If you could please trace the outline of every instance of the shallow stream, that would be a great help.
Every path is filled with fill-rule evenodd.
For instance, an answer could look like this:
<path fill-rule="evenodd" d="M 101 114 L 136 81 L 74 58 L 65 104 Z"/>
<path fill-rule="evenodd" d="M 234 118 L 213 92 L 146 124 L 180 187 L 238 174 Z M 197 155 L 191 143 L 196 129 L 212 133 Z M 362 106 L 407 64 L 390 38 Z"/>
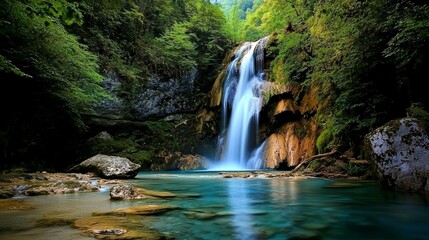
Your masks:
<path fill-rule="evenodd" d="M 308 179 L 270 178 L 224 178 L 216 172 L 141 172 L 134 180 L 126 180 L 136 186 L 152 190 L 167 191 L 177 194 L 190 194 L 195 197 L 125 201 L 110 201 L 108 190 L 99 192 L 88 193 L 24 197 L 24 200 L 35 208 L 24 211 L 0 211 L 0 240 L 71 239 L 93 239 L 82 235 L 80 230 L 72 228 L 71 224 L 49 226 L 39 225 L 40 220 L 50 216 L 74 219 L 89 217 L 95 211 L 107 211 L 122 207 L 126 207 L 144 204 L 169 204 L 181 208 L 156 216 L 141 216 L 141 225 L 179 239 L 429 239 L 429 206 L 426 195 L 399 193 L 383 189 L 378 183 L 374 182 L 329 180 L 316 178 Z"/>

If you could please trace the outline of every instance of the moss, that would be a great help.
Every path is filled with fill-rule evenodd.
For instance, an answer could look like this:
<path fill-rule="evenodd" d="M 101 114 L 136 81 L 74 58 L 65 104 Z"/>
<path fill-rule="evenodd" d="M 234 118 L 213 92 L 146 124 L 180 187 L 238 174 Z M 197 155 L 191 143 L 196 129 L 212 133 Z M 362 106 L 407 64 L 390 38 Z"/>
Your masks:
<path fill-rule="evenodd" d="M 133 153 L 119 153 L 118 155 L 125 157 L 132 161 L 132 162 L 140 164 L 144 169 L 150 167 L 151 162 L 151 158 L 152 160 L 154 154 L 153 151 L 141 150 L 140 151 Z"/>
<path fill-rule="evenodd" d="M 88 140 L 83 158 L 87 158 L 99 154 L 114 155 L 127 158 L 133 162 L 141 165 L 143 169 L 150 167 L 150 162 L 154 154 L 151 144 L 143 149 L 137 142 L 143 142 L 140 144 L 144 144 L 151 140 L 144 140 L 140 139 L 132 140 L 136 137 L 132 136 L 127 138 L 121 139 L 105 139 L 93 138 Z M 158 140 L 159 143 L 162 140 Z"/>
<path fill-rule="evenodd" d="M 333 140 L 333 135 L 329 128 L 325 128 L 318 137 L 316 141 L 316 146 L 318 150 L 319 153 L 322 153 L 326 151 L 329 147 L 329 143 Z"/>
<path fill-rule="evenodd" d="M 300 138 L 298 139 L 303 139 L 307 134 L 307 129 L 305 125 L 300 125 L 294 128 L 294 133 Z"/>
<path fill-rule="evenodd" d="M 144 123 L 148 126 L 149 130 L 153 132 L 153 133 L 166 134 L 171 133 L 174 129 L 174 124 L 168 122 L 162 121 L 148 121 Z"/>
<path fill-rule="evenodd" d="M 320 162 L 318 161 L 312 161 L 308 166 L 307 168 L 312 170 L 315 171 L 320 167 Z"/>
<path fill-rule="evenodd" d="M 365 175 L 368 171 L 369 170 L 367 166 L 363 166 L 351 164 L 347 164 L 347 166 L 346 170 L 348 175 L 351 176 L 361 176 Z"/>
<path fill-rule="evenodd" d="M 112 139 L 105 139 L 93 138 L 87 141 L 88 151 L 90 156 L 95 155 L 100 153 L 105 154 L 109 154 L 121 152 L 129 153 L 136 152 L 139 146 L 134 142 L 130 139 L 122 139 L 118 140 Z"/>
<path fill-rule="evenodd" d="M 425 133 L 429 133 L 429 112 L 424 109 L 424 105 L 421 103 L 413 103 L 407 110 L 407 114 L 411 117 L 412 117 L 416 118 L 420 120 L 420 124 L 422 128 L 427 132 Z"/>

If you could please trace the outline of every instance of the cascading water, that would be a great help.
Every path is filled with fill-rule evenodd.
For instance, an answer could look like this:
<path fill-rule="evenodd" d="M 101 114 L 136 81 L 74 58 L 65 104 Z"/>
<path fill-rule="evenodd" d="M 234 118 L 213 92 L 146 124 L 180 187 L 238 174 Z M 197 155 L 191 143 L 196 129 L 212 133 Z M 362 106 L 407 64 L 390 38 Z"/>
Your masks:
<path fill-rule="evenodd" d="M 261 93 L 261 89 L 264 78 L 263 66 L 264 52 L 264 47 L 268 38 L 267 37 L 255 42 L 248 42 L 242 45 L 235 53 L 235 58 L 229 65 L 227 71 L 227 76 L 224 82 L 222 102 L 222 131 L 218 143 L 218 157 L 221 163 L 213 168 L 227 170 L 256 169 L 263 168 L 261 157 L 263 150 L 263 144 L 258 148 L 258 136 L 259 114 L 262 102 Z"/>

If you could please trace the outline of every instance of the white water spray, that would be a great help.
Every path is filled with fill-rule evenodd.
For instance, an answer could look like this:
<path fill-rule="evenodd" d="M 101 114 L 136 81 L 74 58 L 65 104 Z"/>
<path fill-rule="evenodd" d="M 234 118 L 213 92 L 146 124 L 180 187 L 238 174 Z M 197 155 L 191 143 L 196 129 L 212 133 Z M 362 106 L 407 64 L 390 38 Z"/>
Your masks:
<path fill-rule="evenodd" d="M 263 63 L 264 54 L 263 52 L 265 43 L 268 38 L 264 38 L 256 42 L 245 43 L 236 51 L 234 60 L 229 64 L 223 90 L 222 105 L 222 130 L 218 145 L 218 158 L 220 158 L 220 164 L 214 167 L 215 169 L 230 170 L 257 169 L 264 168 L 263 164 L 260 160 L 263 153 L 263 145 L 260 146 L 259 151 L 256 151 L 259 143 L 258 135 L 259 121 L 259 114 L 262 102 L 261 93 L 262 84 L 264 80 Z M 260 155 L 255 156 L 256 152 Z"/>

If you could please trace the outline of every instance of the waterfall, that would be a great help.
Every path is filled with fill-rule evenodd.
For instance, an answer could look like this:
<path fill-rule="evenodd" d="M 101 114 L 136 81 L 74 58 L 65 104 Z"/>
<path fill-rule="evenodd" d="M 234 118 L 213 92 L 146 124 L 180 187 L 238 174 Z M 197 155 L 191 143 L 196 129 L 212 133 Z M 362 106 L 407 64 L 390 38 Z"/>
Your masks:
<path fill-rule="evenodd" d="M 268 37 L 255 42 L 245 42 L 235 53 L 234 58 L 227 68 L 227 75 L 224 81 L 222 100 L 222 128 L 218 143 L 218 153 L 217 155 L 220 160 L 220 164 L 214 168 L 229 170 L 252 169 L 260 169 L 263 165 L 261 162 L 254 159 L 257 153 L 251 154 L 257 149 L 259 142 L 258 132 L 259 122 L 259 114 L 262 102 L 261 93 L 261 88 L 264 81 L 263 63 L 264 57 L 264 47 Z M 259 158 L 261 158 L 263 147 L 259 148 Z M 253 154 L 253 161 L 249 160 Z"/>

